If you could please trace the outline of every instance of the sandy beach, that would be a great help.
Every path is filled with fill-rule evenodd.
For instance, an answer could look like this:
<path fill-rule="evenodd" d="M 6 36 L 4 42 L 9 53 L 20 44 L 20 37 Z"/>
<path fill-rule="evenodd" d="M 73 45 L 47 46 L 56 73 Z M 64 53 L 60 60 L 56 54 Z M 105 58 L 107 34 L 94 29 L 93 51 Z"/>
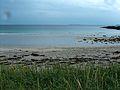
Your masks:
<path fill-rule="evenodd" d="M 104 47 L 80 47 L 60 48 L 11 48 L 13 49 L 5 48 L 0 48 L 0 64 L 10 65 L 11 64 L 16 64 L 31 65 L 35 64 L 39 66 L 48 65 L 52 65 L 56 63 L 66 64 L 70 65 L 79 64 L 89 63 L 94 64 L 103 64 L 116 63 L 120 63 L 120 46 L 108 46 Z"/>

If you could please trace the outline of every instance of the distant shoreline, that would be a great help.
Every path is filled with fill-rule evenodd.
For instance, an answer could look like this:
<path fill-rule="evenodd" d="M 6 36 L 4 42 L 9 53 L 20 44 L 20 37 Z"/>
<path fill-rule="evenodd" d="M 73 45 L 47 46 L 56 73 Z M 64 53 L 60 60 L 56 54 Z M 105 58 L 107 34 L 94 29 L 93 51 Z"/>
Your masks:
<path fill-rule="evenodd" d="M 62 24 L 64 25 L 56 24 L 57 25 L 52 24 L 48 25 L 50 24 L 42 24 L 44 25 L 40 24 L 41 25 L 37 24 L 15 24 L 17 25 L 13 24 L 2 24 L 4 25 L 1 24 L 0 26 L 105 26 L 103 25 L 88 25 L 76 24 Z"/>

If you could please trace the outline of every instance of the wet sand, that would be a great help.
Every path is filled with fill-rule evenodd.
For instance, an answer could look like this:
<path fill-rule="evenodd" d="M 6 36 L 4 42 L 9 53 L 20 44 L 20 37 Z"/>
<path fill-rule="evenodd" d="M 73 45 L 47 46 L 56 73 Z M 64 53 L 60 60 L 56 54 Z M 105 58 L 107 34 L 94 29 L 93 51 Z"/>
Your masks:
<path fill-rule="evenodd" d="M 120 63 L 120 46 L 110 46 L 106 47 L 80 47 L 62 48 L 10 48 L 0 48 L 0 64 L 10 65 L 11 64 L 16 64 L 31 65 L 35 64 L 39 66 L 49 65 L 53 65 L 57 63 L 72 65 L 77 64 L 83 64 L 87 63 L 96 64 L 105 64 L 116 63 Z"/>

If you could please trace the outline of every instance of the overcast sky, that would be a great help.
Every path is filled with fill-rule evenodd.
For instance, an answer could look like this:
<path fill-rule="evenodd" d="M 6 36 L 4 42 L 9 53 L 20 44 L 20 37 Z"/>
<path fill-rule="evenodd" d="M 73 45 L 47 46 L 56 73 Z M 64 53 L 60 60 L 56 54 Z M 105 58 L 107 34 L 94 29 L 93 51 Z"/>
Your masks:
<path fill-rule="evenodd" d="M 120 0 L 0 0 L 0 24 L 79 24 L 96 25 L 111 25 L 120 24 Z"/>

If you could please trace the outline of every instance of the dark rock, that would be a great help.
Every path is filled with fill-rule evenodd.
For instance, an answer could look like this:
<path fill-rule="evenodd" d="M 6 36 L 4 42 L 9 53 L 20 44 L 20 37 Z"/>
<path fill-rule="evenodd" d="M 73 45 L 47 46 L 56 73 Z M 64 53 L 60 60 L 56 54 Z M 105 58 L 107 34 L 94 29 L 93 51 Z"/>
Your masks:
<path fill-rule="evenodd" d="M 120 56 L 116 56 L 118 57 L 111 57 L 111 59 L 120 59 Z"/>
<path fill-rule="evenodd" d="M 83 40 L 85 41 L 88 40 L 84 38 Z"/>
<path fill-rule="evenodd" d="M 7 57 L 3 55 L 4 56 L 0 56 L 0 58 Z"/>
<path fill-rule="evenodd" d="M 103 37 L 108 37 L 105 35 L 103 35 Z"/>
<path fill-rule="evenodd" d="M 30 55 L 35 56 L 44 56 L 42 57 L 46 56 L 42 54 L 40 55 L 36 53 L 33 53 Z"/>
<path fill-rule="evenodd" d="M 27 50 L 24 52 L 29 52 Z"/>
<path fill-rule="evenodd" d="M 31 59 L 31 61 L 32 61 L 34 62 L 39 60 L 35 59 Z"/>
<path fill-rule="evenodd" d="M 114 52 L 112 53 L 114 54 L 120 54 L 120 51 L 116 51 Z"/>
<path fill-rule="evenodd" d="M 19 51 L 22 51 L 20 48 Z"/>
<path fill-rule="evenodd" d="M 12 56 L 15 57 L 17 57 L 17 55 Z"/>
<path fill-rule="evenodd" d="M 120 26 L 104 26 L 106 27 L 102 27 L 100 28 L 112 29 L 120 30 Z"/>
<path fill-rule="evenodd" d="M 26 56 L 30 56 L 28 55 L 22 55 L 23 57 Z"/>
<path fill-rule="evenodd" d="M 32 52 L 31 56 L 41 56 L 39 54 L 33 53 Z"/>
<path fill-rule="evenodd" d="M 111 54 L 105 54 L 107 56 Z"/>

